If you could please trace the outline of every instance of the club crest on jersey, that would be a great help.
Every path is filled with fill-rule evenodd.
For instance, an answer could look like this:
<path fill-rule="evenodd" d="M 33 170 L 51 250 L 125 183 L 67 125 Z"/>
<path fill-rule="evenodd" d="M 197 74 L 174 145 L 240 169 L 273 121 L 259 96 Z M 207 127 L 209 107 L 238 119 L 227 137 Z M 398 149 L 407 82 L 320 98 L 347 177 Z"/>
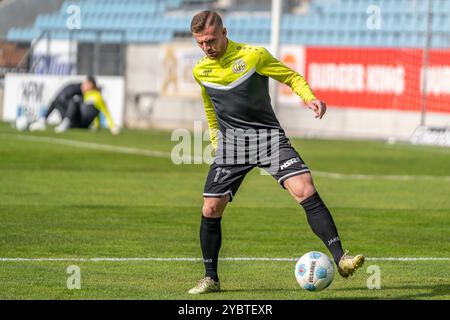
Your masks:
<path fill-rule="evenodd" d="M 243 59 L 239 59 L 235 61 L 232 66 L 232 71 L 235 73 L 242 73 L 246 68 L 247 67 L 245 61 L 241 60 Z"/>

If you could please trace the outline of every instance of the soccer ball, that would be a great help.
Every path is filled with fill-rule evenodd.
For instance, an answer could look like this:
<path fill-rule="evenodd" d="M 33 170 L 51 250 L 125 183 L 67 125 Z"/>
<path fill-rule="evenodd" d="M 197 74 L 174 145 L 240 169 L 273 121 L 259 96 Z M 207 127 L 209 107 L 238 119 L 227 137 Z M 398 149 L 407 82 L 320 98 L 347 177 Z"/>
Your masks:
<path fill-rule="evenodd" d="M 300 258 L 298 260 L 295 266 L 295 276 L 297 281 L 303 289 L 310 291 L 320 291 L 328 287 L 332 283 L 334 276 L 334 268 L 333 263 L 328 256 L 323 253 L 315 251 L 312 251 L 305 254 Z"/>
<path fill-rule="evenodd" d="M 28 129 L 29 123 L 27 116 L 23 115 L 17 118 L 15 123 L 16 129 L 20 131 L 24 131 Z"/>

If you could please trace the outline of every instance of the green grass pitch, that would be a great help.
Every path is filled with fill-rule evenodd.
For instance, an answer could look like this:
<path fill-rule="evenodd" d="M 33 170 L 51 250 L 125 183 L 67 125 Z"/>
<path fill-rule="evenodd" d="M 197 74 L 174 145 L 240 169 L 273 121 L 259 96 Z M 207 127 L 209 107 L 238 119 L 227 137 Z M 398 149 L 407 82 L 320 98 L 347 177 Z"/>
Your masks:
<path fill-rule="evenodd" d="M 203 275 L 202 261 L 4 261 L 11 258 L 201 258 L 198 236 L 203 186 L 208 165 L 174 165 L 167 157 L 148 154 L 129 154 L 119 147 L 158 151 L 169 153 L 175 144 L 170 139 L 170 132 L 160 131 L 126 130 L 119 136 L 112 136 L 105 130 L 98 133 L 76 130 L 57 136 L 50 130 L 40 133 L 20 133 L 3 122 L 0 126 L 0 289 L 0 299 L 450 299 L 450 149 L 399 144 L 389 145 L 382 142 L 292 139 L 294 145 L 312 170 L 316 186 L 332 212 L 345 248 L 352 253 L 362 253 L 371 259 L 352 278 L 344 280 L 337 273 L 332 286 L 322 292 L 312 293 L 300 289 L 293 274 L 295 261 L 221 261 L 219 265 L 222 293 L 190 297 L 187 292 Z M 258 170 L 253 170 L 247 177 L 235 199 L 226 210 L 223 221 L 223 240 L 221 257 L 246 257 L 295 258 L 311 250 L 327 252 L 325 247 L 309 228 L 302 208 L 269 176 L 260 175 Z M 71 265 L 79 266 L 81 273 L 81 289 L 68 290 L 66 269 Z M 377 265 L 381 273 L 381 289 L 367 289 L 367 281 L 372 275 L 366 271 L 370 265 Z M 426 260 L 392 261 L 375 258 L 447 258 L 439 261 Z M 99 145 L 116 146 L 116 150 L 99 150 Z M 341 173 L 337 177 L 326 173 Z"/>

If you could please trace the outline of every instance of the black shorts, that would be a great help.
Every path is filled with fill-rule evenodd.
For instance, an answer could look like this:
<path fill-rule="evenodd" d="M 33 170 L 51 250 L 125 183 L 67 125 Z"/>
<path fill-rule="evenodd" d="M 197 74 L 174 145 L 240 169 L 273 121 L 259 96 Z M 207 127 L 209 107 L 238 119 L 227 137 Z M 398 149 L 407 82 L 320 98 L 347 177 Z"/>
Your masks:
<path fill-rule="evenodd" d="M 280 147 L 276 166 L 272 165 L 258 163 L 248 164 L 220 164 L 215 161 L 211 164 L 204 188 L 203 197 L 223 197 L 229 194 L 231 202 L 238 190 L 240 185 L 248 172 L 252 170 L 255 166 L 265 170 L 277 180 L 284 189 L 284 180 L 293 176 L 311 172 L 294 148 L 287 144 Z"/>

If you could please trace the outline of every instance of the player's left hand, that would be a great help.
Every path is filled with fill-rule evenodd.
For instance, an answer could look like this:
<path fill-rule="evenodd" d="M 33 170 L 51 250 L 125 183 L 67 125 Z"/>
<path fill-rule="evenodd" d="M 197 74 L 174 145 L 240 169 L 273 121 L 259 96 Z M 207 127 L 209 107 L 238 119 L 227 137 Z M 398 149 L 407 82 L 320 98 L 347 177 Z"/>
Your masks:
<path fill-rule="evenodd" d="M 308 108 L 312 109 L 315 113 L 316 114 L 315 118 L 317 118 L 322 119 L 322 118 L 326 111 L 326 104 L 322 101 L 318 99 L 314 99 L 307 103 Z"/>

